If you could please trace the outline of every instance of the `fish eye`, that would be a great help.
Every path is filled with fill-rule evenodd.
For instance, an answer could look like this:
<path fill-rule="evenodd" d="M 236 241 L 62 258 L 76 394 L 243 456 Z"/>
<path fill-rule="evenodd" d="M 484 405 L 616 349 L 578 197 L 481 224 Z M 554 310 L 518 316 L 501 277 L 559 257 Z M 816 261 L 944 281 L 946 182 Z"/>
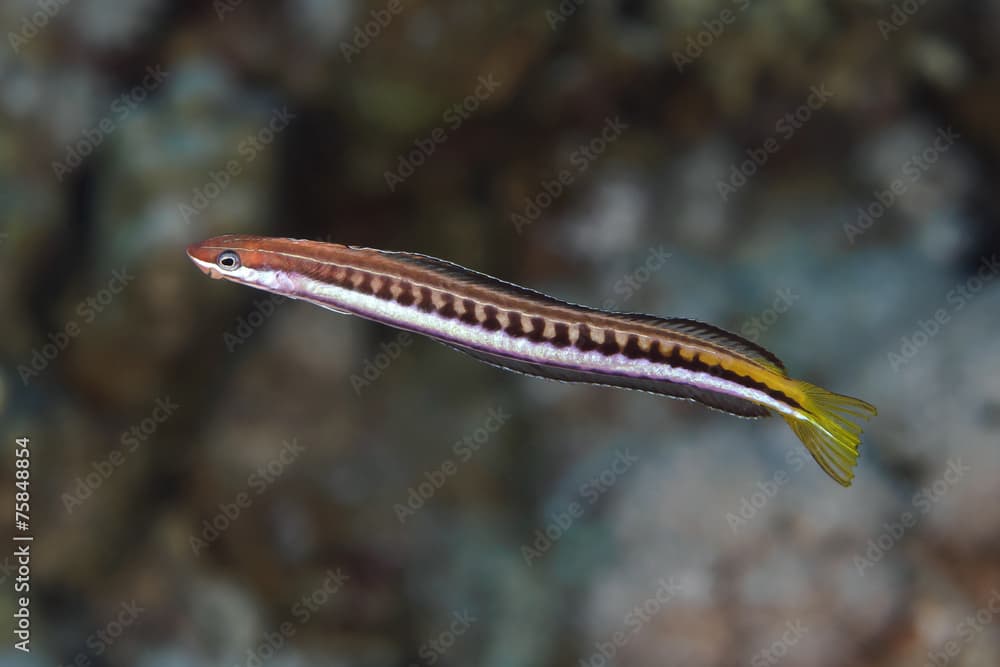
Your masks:
<path fill-rule="evenodd" d="M 233 271 L 237 269 L 241 266 L 241 262 L 239 256 L 236 252 L 230 250 L 226 250 L 217 257 L 216 264 L 222 269 L 226 271 Z"/>

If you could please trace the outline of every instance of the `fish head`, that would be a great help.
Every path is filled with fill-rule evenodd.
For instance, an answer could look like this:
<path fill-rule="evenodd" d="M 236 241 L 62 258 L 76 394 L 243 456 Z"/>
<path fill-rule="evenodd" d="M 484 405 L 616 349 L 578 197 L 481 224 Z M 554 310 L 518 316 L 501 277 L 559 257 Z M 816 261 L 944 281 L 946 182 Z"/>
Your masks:
<path fill-rule="evenodd" d="M 187 253 L 196 266 L 212 279 L 222 279 L 255 287 L 278 294 L 289 294 L 296 288 L 288 270 L 287 263 L 282 253 L 276 253 L 264 244 L 273 245 L 273 240 L 265 237 L 238 235 L 222 235 L 188 246 Z"/>

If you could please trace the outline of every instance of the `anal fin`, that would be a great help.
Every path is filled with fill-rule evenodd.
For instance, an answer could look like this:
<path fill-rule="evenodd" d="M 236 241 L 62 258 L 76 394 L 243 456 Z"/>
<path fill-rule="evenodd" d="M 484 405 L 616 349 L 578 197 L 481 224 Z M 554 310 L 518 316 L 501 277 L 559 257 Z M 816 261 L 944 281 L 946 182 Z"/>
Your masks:
<path fill-rule="evenodd" d="M 771 413 L 767 408 L 744 399 L 689 385 L 662 380 L 599 372 L 576 368 L 546 365 L 440 341 L 444 345 L 490 365 L 522 374 L 564 382 L 583 383 L 636 390 L 695 402 L 734 415 L 749 418 L 769 417 Z"/>

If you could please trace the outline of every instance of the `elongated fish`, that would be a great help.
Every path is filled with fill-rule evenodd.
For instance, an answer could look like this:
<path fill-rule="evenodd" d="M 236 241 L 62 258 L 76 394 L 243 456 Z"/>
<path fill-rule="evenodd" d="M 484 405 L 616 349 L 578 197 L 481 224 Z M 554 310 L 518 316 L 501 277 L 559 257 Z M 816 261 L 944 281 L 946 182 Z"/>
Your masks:
<path fill-rule="evenodd" d="M 196 265 L 213 278 L 221 278 L 428 336 L 487 363 L 530 375 L 564 381 L 591 383 L 640 390 L 692 401 L 742 417 L 759 418 L 776 413 L 783 417 L 823 470 L 844 487 L 852 484 L 862 430 L 856 422 L 876 415 L 875 407 L 861 400 L 830 392 L 809 383 L 789 378 L 781 361 L 767 350 L 732 333 L 694 320 L 608 312 L 572 304 L 429 256 L 293 239 L 227 235 L 190 246 L 187 252 Z"/>

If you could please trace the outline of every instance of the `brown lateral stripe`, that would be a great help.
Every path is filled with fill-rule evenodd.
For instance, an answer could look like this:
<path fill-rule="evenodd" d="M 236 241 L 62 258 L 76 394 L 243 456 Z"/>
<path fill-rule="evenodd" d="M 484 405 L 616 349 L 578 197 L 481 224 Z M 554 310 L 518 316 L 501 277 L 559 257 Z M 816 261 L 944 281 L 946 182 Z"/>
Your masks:
<path fill-rule="evenodd" d="M 611 356 L 620 352 L 620 350 L 616 340 L 616 332 L 611 329 L 604 329 L 604 341 L 598 348 L 600 352 L 606 356 Z"/>
<path fill-rule="evenodd" d="M 420 286 L 419 291 L 420 299 L 417 308 L 423 312 L 433 312 L 435 309 L 432 300 L 432 290 L 426 286 Z"/>
<path fill-rule="evenodd" d="M 597 349 L 598 345 L 593 339 L 591 335 L 591 331 L 589 325 L 582 323 L 578 325 L 578 337 L 576 343 L 577 349 L 586 352 Z"/>
<path fill-rule="evenodd" d="M 388 276 L 382 276 L 382 283 L 378 291 L 375 296 L 383 300 L 392 300 L 392 289 L 393 285 L 399 283 Z"/>
<path fill-rule="evenodd" d="M 350 289 L 352 286 L 352 279 L 355 271 L 348 267 L 344 269 L 343 273 L 340 278 L 340 286 Z"/>
<path fill-rule="evenodd" d="M 545 342 L 544 330 L 546 325 L 544 318 L 536 316 L 531 318 L 530 321 L 532 328 L 527 337 L 534 342 Z"/>
<path fill-rule="evenodd" d="M 446 292 L 442 292 L 441 296 L 443 304 L 438 311 L 439 315 L 447 319 L 453 319 L 457 317 L 457 312 L 454 306 L 454 296 Z"/>
<path fill-rule="evenodd" d="M 648 358 L 655 363 L 668 363 L 676 346 L 670 345 L 665 353 L 660 341 L 654 339 L 651 344 Z"/>
<path fill-rule="evenodd" d="M 475 311 L 476 303 L 472 300 L 467 298 L 462 300 L 462 303 L 464 310 L 460 318 L 461 321 L 470 324 L 478 324 Z"/>
<path fill-rule="evenodd" d="M 647 353 L 642 350 L 639 345 L 639 337 L 634 334 L 629 335 L 629 336 L 625 346 L 622 352 L 626 357 L 633 359 L 644 358 L 648 358 Z"/>
<path fill-rule="evenodd" d="M 505 331 L 510 336 L 517 338 L 523 337 L 525 335 L 525 331 L 523 327 L 523 316 L 520 312 L 512 311 L 508 313 L 509 323 Z"/>
<path fill-rule="evenodd" d="M 606 356 L 622 354 L 631 359 L 643 359 L 686 367 L 685 360 L 677 355 L 677 345 L 661 344 L 670 354 L 663 354 L 654 334 L 644 331 L 640 334 L 629 328 L 614 330 L 601 321 L 614 314 L 592 311 L 585 313 L 589 321 L 565 320 L 556 315 L 526 313 L 514 300 L 530 298 L 549 308 L 571 308 L 570 305 L 523 288 L 516 288 L 477 274 L 471 280 L 462 268 L 438 260 L 401 254 L 384 255 L 368 250 L 367 267 L 351 262 L 325 264 L 320 277 L 327 282 L 364 294 L 370 294 L 385 300 L 394 300 L 406 307 L 414 306 L 424 313 L 435 312 L 448 320 L 459 316 L 458 299 L 462 300 L 460 321 L 492 331 L 502 330 L 514 338 L 526 335 L 534 342 L 551 344 L 559 348 L 572 346 L 584 352 L 596 349 Z M 489 288 L 493 293 L 487 301 L 472 294 L 450 292 L 448 286 L 439 284 L 442 275 L 463 279 L 472 289 Z M 649 349 L 644 350 L 639 343 L 642 335 L 651 339 Z M 399 272 L 399 260 L 410 265 L 411 271 Z M 603 333 L 598 344 L 594 334 L 603 327 Z M 317 273 L 315 267 L 305 266 L 303 272 Z M 485 315 L 477 318 L 477 300 Z M 553 326 L 553 335 L 545 336 L 546 326 Z M 498 316 L 501 312 L 506 318 L 506 327 Z M 615 333 L 622 335 L 622 345 L 616 337 Z"/>
<path fill-rule="evenodd" d="M 397 302 L 404 306 L 411 306 L 415 301 L 414 287 L 410 282 L 403 280 L 399 284 L 401 291 L 397 298 Z"/>
<path fill-rule="evenodd" d="M 573 346 L 584 352 L 598 350 L 605 356 L 621 354 L 630 359 L 642 359 L 715 376 L 765 393 L 771 397 L 795 407 L 801 407 L 793 398 L 761 382 L 718 366 L 705 363 L 697 353 L 689 360 L 680 355 L 680 347 L 653 339 L 648 350 L 642 350 L 638 334 L 630 333 L 624 346 L 618 346 L 615 330 L 604 329 L 604 342 L 599 344 L 593 339 L 591 327 L 585 323 L 578 323 L 576 341 L 571 340 L 569 324 L 564 322 L 553 322 L 554 334 L 551 338 L 545 337 L 546 319 L 540 316 L 530 316 L 531 332 L 525 333 L 523 313 L 515 311 L 507 311 L 508 324 L 506 328 L 501 327 L 498 307 L 492 304 L 482 305 L 485 316 L 481 322 L 476 315 L 477 303 L 466 297 L 462 301 L 464 311 L 460 320 L 493 331 L 502 330 L 515 339 L 527 335 L 533 342 L 550 344 L 559 348 Z M 415 305 L 423 312 L 436 312 L 444 318 L 453 319 L 458 316 L 455 306 L 456 297 L 448 292 L 440 291 L 441 307 L 435 308 L 432 298 L 432 289 L 424 285 L 417 285 L 388 276 L 341 266 L 332 266 L 321 276 L 334 283 L 364 294 L 373 294 L 382 300 L 392 300 L 392 290 L 395 285 L 401 290 L 396 301 L 405 306 Z M 381 283 L 377 292 L 372 287 L 377 276 Z"/>
<path fill-rule="evenodd" d="M 559 348 L 568 347 L 571 343 L 570 339 L 569 326 L 567 323 L 557 322 L 554 325 L 554 333 L 553 337 L 549 342 L 554 346 Z"/>
<path fill-rule="evenodd" d="M 496 331 L 502 329 L 498 316 L 498 309 L 492 305 L 485 305 L 484 308 L 485 317 L 482 323 L 483 328 L 490 331 Z"/>

